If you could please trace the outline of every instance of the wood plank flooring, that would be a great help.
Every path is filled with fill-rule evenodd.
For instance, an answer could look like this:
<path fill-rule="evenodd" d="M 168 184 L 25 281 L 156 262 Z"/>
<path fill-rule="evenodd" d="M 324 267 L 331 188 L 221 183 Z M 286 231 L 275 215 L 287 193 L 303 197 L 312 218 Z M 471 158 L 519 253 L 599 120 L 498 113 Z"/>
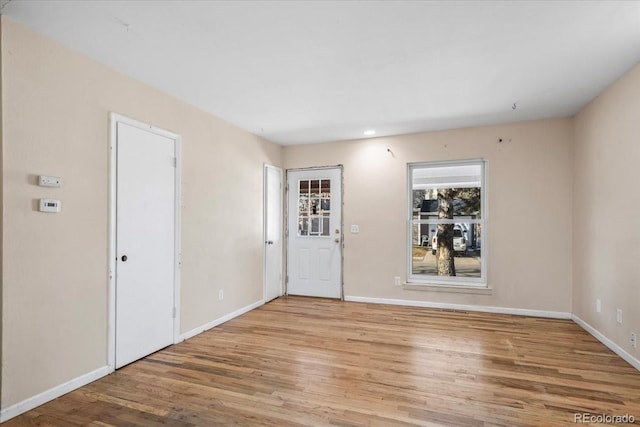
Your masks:
<path fill-rule="evenodd" d="M 574 413 L 633 415 L 640 425 L 640 373 L 571 321 L 367 304 L 298 297 L 284 297 L 182 343 L 167 348 L 114 373 L 7 422 L 3 427 L 37 425 L 146 426 L 165 425 L 190 426 L 242 425 L 271 426 L 411 426 L 555 426 L 574 424 Z"/>

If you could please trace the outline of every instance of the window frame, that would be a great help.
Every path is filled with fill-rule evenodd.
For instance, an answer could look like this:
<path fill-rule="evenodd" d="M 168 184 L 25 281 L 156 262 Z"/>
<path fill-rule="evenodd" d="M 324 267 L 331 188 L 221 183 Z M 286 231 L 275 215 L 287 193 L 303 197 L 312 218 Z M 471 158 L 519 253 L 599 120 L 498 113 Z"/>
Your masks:
<path fill-rule="evenodd" d="M 297 184 L 298 210 L 296 213 L 296 218 L 299 225 L 302 219 L 306 217 L 308 226 L 306 234 L 301 234 L 300 226 L 298 226 L 297 237 L 302 238 L 332 238 L 329 224 L 325 234 L 324 224 L 324 220 L 328 219 L 330 223 L 332 205 L 331 188 L 331 179 L 327 178 L 316 178 L 312 179 L 298 179 Z M 308 189 L 307 196 L 308 212 L 305 216 L 301 216 L 300 203 L 302 195 L 300 191 L 300 185 L 302 181 L 307 181 Z M 312 203 L 312 199 L 317 199 L 320 213 L 314 214 L 309 213 Z M 318 180 L 318 190 L 317 197 L 312 197 L 311 188 L 311 183 Z M 323 196 L 323 181 L 329 181 L 329 196 Z M 312 220 L 318 218 L 318 233 L 312 233 Z M 329 201 L 329 210 L 323 208 L 323 201 Z"/>
<path fill-rule="evenodd" d="M 488 289 L 487 277 L 488 239 L 487 195 L 488 191 L 487 180 L 487 173 L 488 165 L 486 159 L 478 158 L 465 160 L 441 161 L 407 163 L 407 224 L 406 228 L 407 270 L 406 268 L 407 278 L 406 286 L 418 288 L 425 285 L 446 288 Z M 480 263 L 481 273 L 479 278 L 454 276 L 449 277 L 445 276 L 418 274 L 413 273 L 413 234 L 413 224 L 433 224 L 437 222 L 446 223 L 451 222 L 455 224 L 456 220 L 413 220 L 413 170 L 427 168 L 462 166 L 473 166 L 479 165 L 481 169 L 480 176 L 480 194 L 480 219 L 472 221 L 482 226 L 482 241 Z"/>

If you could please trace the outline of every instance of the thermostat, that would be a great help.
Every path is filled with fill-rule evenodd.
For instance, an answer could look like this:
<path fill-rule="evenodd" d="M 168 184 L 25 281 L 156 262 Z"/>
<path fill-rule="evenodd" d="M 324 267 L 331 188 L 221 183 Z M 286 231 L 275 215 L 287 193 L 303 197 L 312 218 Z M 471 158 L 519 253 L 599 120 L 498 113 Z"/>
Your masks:
<path fill-rule="evenodd" d="M 60 200 L 52 199 L 44 199 L 44 198 L 39 200 L 39 211 L 42 212 L 59 213 L 61 210 L 61 202 Z"/>

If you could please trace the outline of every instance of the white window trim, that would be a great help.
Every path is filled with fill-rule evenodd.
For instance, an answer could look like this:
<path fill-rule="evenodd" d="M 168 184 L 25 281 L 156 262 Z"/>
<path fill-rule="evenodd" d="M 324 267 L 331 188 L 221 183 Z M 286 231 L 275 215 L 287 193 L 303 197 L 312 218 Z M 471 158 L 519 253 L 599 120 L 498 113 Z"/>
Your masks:
<path fill-rule="evenodd" d="M 453 290 L 476 289 L 489 289 L 487 281 L 488 236 L 487 199 L 487 173 L 488 165 L 485 159 L 478 158 L 465 160 L 407 163 L 407 228 L 406 232 L 407 264 L 407 282 L 403 285 L 405 289 L 427 290 L 439 287 L 444 291 L 448 288 Z M 474 278 L 454 276 L 450 277 L 419 275 L 412 274 L 412 226 L 414 222 L 412 217 L 413 211 L 413 195 L 412 170 L 423 167 L 440 167 L 470 165 L 477 165 L 478 163 L 481 167 L 481 219 L 473 221 L 482 224 L 482 235 L 481 278 Z M 440 222 L 450 222 L 455 223 L 456 219 L 451 220 L 440 220 Z M 419 220 L 420 223 L 434 222 L 432 220 Z"/>

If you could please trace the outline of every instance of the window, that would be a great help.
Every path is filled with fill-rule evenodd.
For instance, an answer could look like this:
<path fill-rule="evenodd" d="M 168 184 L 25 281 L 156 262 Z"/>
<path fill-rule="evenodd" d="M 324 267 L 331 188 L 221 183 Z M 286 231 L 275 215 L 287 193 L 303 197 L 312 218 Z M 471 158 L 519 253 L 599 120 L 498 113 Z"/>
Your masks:
<path fill-rule="evenodd" d="M 486 252 L 483 238 L 486 230 L 485 221 L 485 161 L 481 160 L 468 161 L 408 164 L 409 207 L 408 212 L 408 283 L 422 283 L 482 287 L 486 286 L 485 264 Z"/>
<path fill-rule="evenodd" d="M 329 179 L 305 179 L 298 182 L 299 187 L 298 210 L 298 236 L 330 236 L 330 230 L 331 189 Z"/>

